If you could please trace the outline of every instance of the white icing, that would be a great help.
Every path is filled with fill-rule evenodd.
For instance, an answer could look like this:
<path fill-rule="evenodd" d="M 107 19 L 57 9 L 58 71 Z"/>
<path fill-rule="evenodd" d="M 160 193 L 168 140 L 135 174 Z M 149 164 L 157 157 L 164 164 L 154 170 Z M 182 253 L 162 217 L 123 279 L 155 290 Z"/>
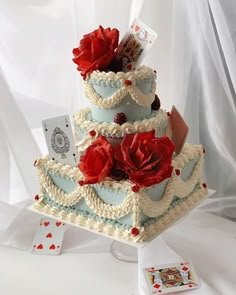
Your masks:
<path fill-rule="evenodd" d="M 125 86 L 125 85 L 119 89 L 111 96 L 107 98 L 103 98 L 96 92 L 91 84 L 87 83 L 85 83 L 85 92 L 86 96 L 91 103 L 102 109 L 108 109 L 112 108 L 121 103 L 122 99 L 123 100 L 129 93 L 131 97 L 138 105 L 145 107 L 146 107 L 150 106 L 154 99 L 156 88 L 156 82 L 154 81 L 153 80 L 151 92 L 147 93 L 149 94 L 144 94 L 140 91 L 136 85 Z"/>
<path fill-rule="evenodd" d="M 67 194 L 61 189 L 55 185 L 51 177 L 45 171 L 45 167 L 42 163 L 47 164 L 47 159 L 39 160 L 37 164 L 39 172 L 40 183 L 44 191 L 46 191 L 53 200 L 64 206 L 71 206 L 78 203 L 83 198 L 88 206 L 99 216 L 112 219 L 117 219 L 128 214 L 130 212 L 134 212 L 133 226 L 140 226 L 140 213 L 142 212 L 146 215 L 151 218 L 157 217 L 164 213 L 169 207 L 175 196 L 182 198 L 186 197 L 194 188 L 196 184 L 201 183 L 201 176 L 203 161 L 203 154 L 201 146 L 196 146 L 186 145 L 183 150 L 183 153 L 179 154 L 173 161 L 173 166 L 178 169 L 184 167 L 189 160 L 200 156 L 200 158 L 193 171 L 189 179 L 185 181 L 175 174 L 175 170 L 173 170 L 172 176 L 169 180 L 162 198 L 158 201 L 152 201 L 143 188 L 137 193 L 132 192 L 130 183 L 127 183 L 127 190 L 128 194 L 121 204 L 117 205 L 105 204 L 90 185 L 78 186 L 76 190 Z M 58 170 L 61 164 L 57 163 L 53 165 L 52 161 L 48 161 L 47 168 L 50 168 L 53 172 L 61 174 L 65 176 L 69 174 L 72 179 L 76 180 L 76 178 L 81 176 L 79 169 L 70 169 L 69 166 L 65 166 L 62 172 Z M 108 181 L 108 183 L 113 185 L 113 182 Z M 125 187 L 124 182 L 122 182 L 122 186 Z M 102 185 L 106 184 L 105 180 Z"/>
<path fill-rule="evenodd" d="M 179 219 L 192 209 L 202 200 L 207 197 L 207 190 L 200 187 L 197 191 L 193 192 L 186 201 L 182 203 L 177 205 L 173 208 L 168 211 L 165 215 L 155 222 L 145 228 L 146 229 L 138 227 L 140 233 L 137 237 L 132 236 L 130 230 L 121 229 L 114 227 L 111 225 L 107 225 L 99 221 L 97 221 L 78 215 L 54 208 L 44 203 L 42 198 L 38 201 L 34 203 L 35 208 L 40 211 L 60 219 L 68 221 L 75 224 L 79 224 L 80 226 L 100 232 L 109 236 L 130 241 L 138 242 L 145 241 L 149 239 L 154 236 L 157 236 L 172 224 L 173 224 Z"/>
<path fill-rule="evenodd" d="M 76 145 L 78 147 L 78 151 L 81 152 L 83 151 L 96 139 L 98 135 L 102 135 L 107 136 L 119 138 L 124 136 L 124 134 L 131 134 L 141 132 L 145 132 L 149 131 L 153 129 L 157 130 L 159 126 L 164 128 L 168 126 L 168 117 L 165 111 L 161 109 L 158 111 L 155 117 L 148 118 L 138 121 L 132 122 L 127 122 L 121 125 L 116 123 L 98 122 L 89 120 L 88 118 L 91 111 L 89 108 L 86 108 L 75 114 L 74 119 L 74 123 L 76 128 L 83 129 L 88 134 L 83 140 L 79 141 Z M 89 133 L 92 129 L 96 131 L 96 137 L 91 137 Z"/>
<path fill-rule="evenodd" d="M 155 75 L 152 69 L 148 67 L 143 65 L 144 66 L 140 66 L 137 70 L 134 71 L 124 72 L 113 73 L 115 72 L 106 72 L 94 71 L 90 74 L 89 79 L 103 80 L 116 81 L 134 80 L 143 79 L 147 77 L 147 76 L 151 76 Z"/>

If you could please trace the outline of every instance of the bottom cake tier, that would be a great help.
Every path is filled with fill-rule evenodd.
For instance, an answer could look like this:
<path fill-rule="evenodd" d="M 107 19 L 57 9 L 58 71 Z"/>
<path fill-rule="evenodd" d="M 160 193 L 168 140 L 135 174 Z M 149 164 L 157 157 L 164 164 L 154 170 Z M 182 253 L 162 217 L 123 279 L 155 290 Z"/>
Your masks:
<path fill-rule="evenodd" d="M 78 182 L 81 177 L 81 171 L 77 168 L 62 164 L 46 158 L 38 159 L 35 164 L 38 169 L 41 189 L 40 194 L 36 196 L 34 206 L 36 210 L 60 219 L 66 220 L 70 222 L 117 239 L 137 242 L 148 241 L 162 232 L 169 227 L 195 207 L 207 196 L 208 192 L 206 184 L 202 182 L 203 155 L 204 151 L 201 145 L 194 145 L 186 144 L 180 154 L 174 157 L 172 161 L 173 171 L 171 177 L 154 186 L 143 188 L 136 192 L 132 190 L 133 183 L 129 181 L 116 181 L 108 179 L 100 183 L 94 185 L 90 184 L 82 186 L 78 185 Z"/>

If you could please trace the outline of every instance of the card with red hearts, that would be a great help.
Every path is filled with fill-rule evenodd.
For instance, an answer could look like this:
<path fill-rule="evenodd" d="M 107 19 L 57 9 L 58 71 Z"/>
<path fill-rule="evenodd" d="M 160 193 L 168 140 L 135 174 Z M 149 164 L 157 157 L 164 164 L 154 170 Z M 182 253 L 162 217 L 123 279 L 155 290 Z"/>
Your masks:
<path fill-rule="evenodd" d="M 122 63 L 122 71 L 126 72 L 134 70 L 140 65 L 145 56 L 146 56 L 147 52 L 154 42 L 157 36 L 157 34 L 150 28 L 139 19 L 135 19 L 132 23 L 129 31 L 125 35 L 119 45 L 116 52 L 118 59 L 121 59 Z"/>
<path fill-rule="evenodd" d="M 52 219 L 46 218 L 42 218 L 40 222 L 39 226 L 35 234 L 32 246 L 32 252 L 36 254 L 51 255 L 56 255 L 60 254 L 62 244 L 65 230 L 66 226 L 63 222 Z"/>
<path fill-rule="evenodd" d="M 172 106 L 172 109 L 170 115 L 170 122 L 172 134 L 171 136 L 172 140 L 175 144 L 175 151 L 178 155 L 180 153 L 183 147 L 187 137 L 189 128 L 188 127 L 183 118 L 180 114 L 175 106 Z"/>
<path fill-rule="evenodd" d="M 187 261 L 188 262 L 181 262 L 170 264 L 155 266 L 146 267 L 143 269 L 146 282 L 150 294 L 161 294 L 194 289 L 199 288 L 200 284 L 199 280 L 197 276 L 192 263 Z"/>

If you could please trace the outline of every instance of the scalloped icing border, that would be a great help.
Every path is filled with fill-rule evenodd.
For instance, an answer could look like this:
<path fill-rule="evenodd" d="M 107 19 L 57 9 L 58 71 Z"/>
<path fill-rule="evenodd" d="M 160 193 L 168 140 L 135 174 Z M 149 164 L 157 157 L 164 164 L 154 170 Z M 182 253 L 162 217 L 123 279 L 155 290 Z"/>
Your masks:
<path fill-rule="evenodd" d="M 86 108 L 81 110 L 81 111 L 74 115 L 74 125 L 75 131 L 74 129 L 75 137 L 78 141 L 76 144 L 78 151 L 80 152 L 84 151 L 99 135 L 107 136 L 105 137 L 119 138 L 124 136 L 124 134 L 129 134 L 141 132 L 146 132 L 154 129 L 158 132 L 161 128 L 167 128 L 168 124 L 169 117 L 165 111 L 161 109 L 156 111 L 156 115 L 149 118 L 146 118 L 142 120 L 133 122 L 127 122 L 121 125 L 116 123 L 98 122 L 89 120 L 88 117 L 91 112 L 90 108 Z M 79 141 L 77 129 L 83 130 L 89 134 L 86 137 L 80 141 Z M 88 132 L 92 130 L 96 131 L 96 136 L 91 136 Z"/>
<path fill-rule="evenodd" d="M 135 80 L 144 79 L 150 76 L 153 76 L 155 79 L 156 75 L 155 72 L 150 68 L 146 66 L 143 65 L 138 68 L 138 69 L 134 71 L 124 72 L 117 72 L 119 73 L 111 72 L 106 72 L 102 71 L 102 72 L 97 70 L 92 72 L 89 76 L 89 78 L 85 81 L 89 81 L 91 79 L 95 79 L 99 81 L 101 80 L 114 81 L 112 82 L 120 81 L 131 80 Z"/>
<path fill-rule="evenodd" d="M 154 223 L 142 229 L 141 233 L 138 236 L 134 237 L 129 230 L 115 228 L 111 225 L 105 225 L 99 221 L 95 221 L 73 213 L 68 213 L 65 211 L 54 208 L 49 206 L 44 203 L 42 198 L 38 201 L 34 203 L 35 209 L 39 211 L 60 219 L 66 221 L 66 220 L 76 225 L 77 224 L 88 229 L 94 230 L 98 232 L 98 233 L 102 233 L 108 236 L 129 241 L 137 242 L 137 243 L 141 242 L 146 241 L 157 236 L 198 205 L 201 201 L 207 197 L 207 190 L 200 187 L 198 190 L 189 194 L 187 199 L 173 208 L 168 209 L 168 211 L 164 216 Z"/>
<path fill-rule="evenodd" d="M 36 207 L 43 202 L 43 195 L 45 191 L 48 191 L 50 196 L 52 194 L 54 199 L 58 200 L 58 196 L 63 198 L 58 202 L 64 204 L 65 200 L 69 205 L 74 202 L 76 203 L 85 193 L 86 197 L 89 201 L 88 205 L 94 207 L 97 215 L 104 217 L 104 210 L 106 211 L 105 218 L 116 219 L 130 212 L 130 208 L 133 212 L 133 226 L 137 227 L 141 230 L 139 236 L 135 238 L 136 241 L 139 237 L 142 240 L 147 239 L 147 235 L 142 239 L 143 231 L 143 227 L 140 227 L 140 214 L 146 206 L 146 214 L 153 218 L 160 216 L 170 208 L 170 204 L 169 203 L 173 201 L 173 193 L 179 192 L 180 198 L 184 198 L 190 194 L 196 194 L 193 191 L 196 183 L 201 183 L 201 174 L 203 162 L 203 150 L 201 145 L 193 145 L 186 144 L 181 154 L 175 157 L 172 162 L 173 167 L 179 169 L 183 168 L 186 163 L 199 155 L 200 158 L 193 171 L 191 176 L 185 182 L 178 177 L 173 173 L 168 185 L 162 198 L 153 205 L 153 202 L 147 206 L 145 190 L 139 193 L 133 193 L 129 194 L 129 188 L 128 191 L 128 196 L 123 201 L 121 205 L 115 206 L 107 206 L 107 204 L 103 202 L 97 203 L 97 196 L 88 192 L 93 188 L 79 188 L 79 192 L 74 191 L 68 194 L 64 193 L 60 188 L 54 186 L 51 182 L 51 178 L 44 173 L 43 169 L 49 170 L 61 174 L 66 178 L 77 180 L 76 176 L 80 176 L 81 172 L 76 168 L 72 168 L 47 159 L 38 160 L 37 165 L 39 169 L 39 173 L 43 178 L 41 181 L 41 192 L 39 202 L 34 203 Z M 121 184 L 111 181 L 103 181 L 102 187 L 108 187 L 112 184 L 115 189 Z M 152 224 L 144 228 L 146 233 L 150 231 L 150 236 L 158 229 Z M 65 216 L 73 214 L 53 208 L 54 212 L 63 212 Z M 207 192 L 207 189 L 200 186 L 200 190 L 204 196 Z M 128 188 L 131 187 L 131 183 L 127 182 Z M 83 217 L 79 216 L 80 220 L 83 220 Z M 68 200 L 67 195 L 71 195 Z M 127 233 L 127 238 L 131 233 Z M 130 238 L 134 241 L 134 236 Z M 119 233 L 119 238 L 122 233 Z M 96 203 L 98 207 L 96 210 Z M 101 231 L 101 225 L 99 225 Z M 151 206 L 151 211 L 149 210 Z"/>

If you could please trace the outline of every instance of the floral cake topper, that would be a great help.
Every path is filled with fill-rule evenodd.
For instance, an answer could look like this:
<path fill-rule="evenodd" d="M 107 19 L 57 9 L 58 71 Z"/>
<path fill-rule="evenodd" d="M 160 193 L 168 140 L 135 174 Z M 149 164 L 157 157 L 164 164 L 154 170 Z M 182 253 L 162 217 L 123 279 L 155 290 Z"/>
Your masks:
<path fill-rule="evenodd" d="M 164 136 L 157 138 L 155 136 L 155 131 L 151 129 L 151 131 L 125 135 L 121 143 L 116 146 L 112 146 L 104 136 L 99 136 L 87 149 L 80 159 L 79 168 L 86 178 L 78 183 L 81 185 L 98 183 L 109 177 L 118 181 L 129 179 L 133 184 L 134 182 L 133 190 L 137 191 L 142 187 L 148 187 L 157 184 L 171 176 L 173 167 L 171 166 L 172 158 L 174 152 L 175 146 L 173 142 L 168 137 Z"/>
<path fill-rule="evenodd" d="M 76 70 L 81 71 L 82 78 L 86 79 L 87 74 L 89 74 L 95 70 L 106 70 L 109 66 L 113 60 L 115 56 L 115 50 L 118 46 L 119 32 L 116 28 L 112 29 L 108 28 L 104 29 L 101 25 L 99 28 L 90 33 L 85 35 L 80 42 L 80 46 L 73 49 L 73 54 L 74 56 L 73 61 L 78 65 Z"/>
<path fill-rule="evenodd" d="M 103 71 L 111 71 L 116 72 L 121 71 L 125 72 L 135 70 L 137 66 L 141 63 L 147 51 L 155 41 L 156 37 L 156 33 L 139 20 L 135 19 L 132 23 L 129 30 L 118 45 L 119 37 L 119 31 L 115 28 L 112 29 L 108 28 L 105 29 L 101 26 L 96 30 L 88 34 L 84 35 L 80 42 L 79 47 L 73 49 L 73 53 L 74 57 L 73 60 L 77 65 L 77 70 L 81 72 L 83 79 L 87 78 L 89 74 L 96 70 Z"/>

